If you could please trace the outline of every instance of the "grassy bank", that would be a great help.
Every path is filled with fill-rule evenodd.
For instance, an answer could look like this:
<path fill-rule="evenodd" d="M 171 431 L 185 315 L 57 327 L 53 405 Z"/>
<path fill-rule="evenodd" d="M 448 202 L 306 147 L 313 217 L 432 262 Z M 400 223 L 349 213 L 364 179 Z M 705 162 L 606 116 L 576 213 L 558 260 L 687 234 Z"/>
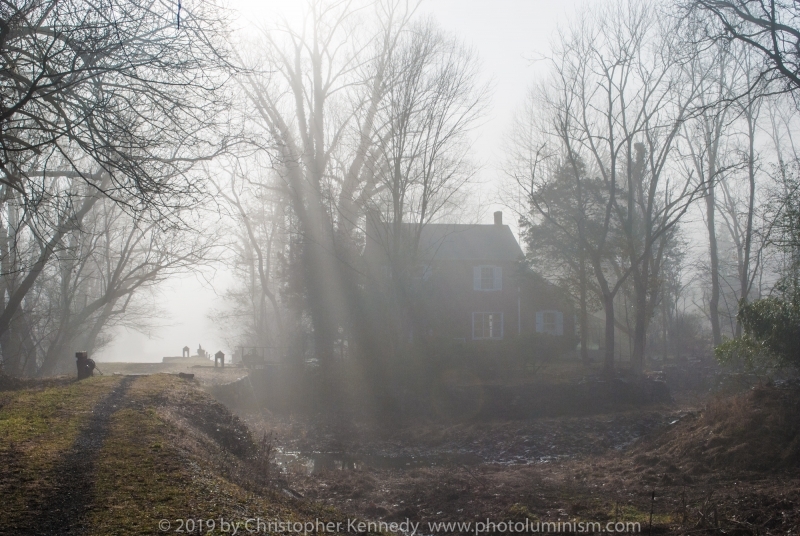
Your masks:
<path fill-rule="evenodd" d="M 329 521 L 346 523 L 346 519 L 334 510 L 296 499 L 274 479 L 265 474 L 266 466 L 258 463 L 259 447 L 241 421 L 189 382 L 168 374 L 135 377 L 99 377 L 80 382 L 62 381 L 26 385 L 0 392 L 0 495 L 4 516 L 0 534 L 160 534 L 177 532 L 221 534 L 220 520 L 243 523 L 250 518 L 282 522 Z M 158 524 L 167 519 L 170 528 L 164 532 Z M 199 520 L 204 520 L 201 532 Z"/>

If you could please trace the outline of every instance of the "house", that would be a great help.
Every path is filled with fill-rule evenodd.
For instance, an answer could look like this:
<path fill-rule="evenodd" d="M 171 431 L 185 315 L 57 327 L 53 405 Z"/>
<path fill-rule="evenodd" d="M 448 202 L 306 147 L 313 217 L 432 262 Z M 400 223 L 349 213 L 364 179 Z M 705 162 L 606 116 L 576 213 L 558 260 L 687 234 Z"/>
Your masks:
<path fill-rule="evenodd" d="M 420 229 L 410 225 L 404 227 L 408 235 L 417 234 L 414 276 L 403 285 L 415 287 L 403 290 L 414 296 L 415 307 L 409 327 L 409 338 L 433 338 L 474 345 L 488 345 L 538 334 L 547 334 L 574 340 L 574 315 L 569 300 L 562 291 L 539 276 L 524 269 L 521 261 L 524 255 L 509 226 L 502 223 L 502 212 L 495 212 L 493 225 L 427 224 Z M 388 225 L 371 224 L 368 228 L 365 256 L 376 285 L 386 288 L 395 283 L 386 243 Z M 415 242 L 405 237 L 406 244 Z"/>

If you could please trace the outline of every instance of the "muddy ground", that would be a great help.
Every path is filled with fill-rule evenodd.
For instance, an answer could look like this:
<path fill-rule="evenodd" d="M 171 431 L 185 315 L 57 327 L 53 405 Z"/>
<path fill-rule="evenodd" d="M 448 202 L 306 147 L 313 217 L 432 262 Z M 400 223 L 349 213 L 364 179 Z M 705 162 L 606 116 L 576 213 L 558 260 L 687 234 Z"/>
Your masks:
<path fill-rule="evenodd" d="M 448 424 L 420 423 L 392 430 L 373 425 L 282 419 L 265 413 L 245 415 L 245 420 L 259 437 L 269 433 L 279 453 L 276 458 L 291 489 L 308 499 L 329 504 L 349 514 L 375 520 L 420 522 L 423 533 L 468 532 L 464 530 L 427 530 L 428 523 L 455 521 L 556 521 L 637 522 L 644 534 L 800 534 L 800 471 L 782 466 L 758 471 L 694 460 L 683 464 L 680 452 L 650 457 L 649 451 L 665 450 L 666 433 L 693 426 L 707 408 L 707 403 L 693 406 L 684 403 L 584 417 L 536 419 L 521 421 Z"/>

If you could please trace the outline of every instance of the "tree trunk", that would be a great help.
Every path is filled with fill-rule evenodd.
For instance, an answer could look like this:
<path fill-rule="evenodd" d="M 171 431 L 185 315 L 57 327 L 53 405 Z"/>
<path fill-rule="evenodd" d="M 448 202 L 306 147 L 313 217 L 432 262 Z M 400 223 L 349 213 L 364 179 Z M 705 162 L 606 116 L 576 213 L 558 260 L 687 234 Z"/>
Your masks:
<path fill-rule="evenodd" d="M 587 303 L 588 299 L 588 295 L 585 253 L 581 244 L 581 254 L 579 270 L 580 286 L 580 318 L 579 316 L 580 328 L 581 362 L 586 366 L 589 366 L 588 343 L 588 307 Z"/>
<path fill-rule="evenodd" d="M 605 291 L 604 296 L 605 327 L 605 343 L 604 366 L 604 374 L 611 376 L 614 372 L 615 329 L 614 306 L 614 295 Z"/>
<path fill-rule="evenodd" d="M 662 299 L 662 316 L 661 320 L 662 340 L 662 359 L 665 364 L 668 357 L 668 322 L 667 311 L 668 309 L 666 299 L 666 294 Z"/>
<path fill-rule="evenodd" d="M 720 288 L 719 279 L 719 268 L 718 249 L 715 225 L 715 187 L 713 181 L 713 174 L 709 173 L 710 178 L 706 186 L 706 195 L 705 195 L 707 214 L 707 225 L 709 241 L 710 271 L 711 269 L 711 297 L 709 303 L 709 312 L 712 328 L 712 333 L 714 346 L 718 346 L 722 341 L 719 313 Z"/>
<path fill-rule="evenodd" d="M 630 357 L 632 371 L 639 373 L 643 370 L 647 328 L 650 319 L 647 313 L 647 307 L 649 288 L 649 267 L 652 259 L 651 236 L 652 231 L 650 214 L 647 209 L 651 204 L 640 197 L 640 224 L 636 225 L 636 219 L 637 213 L 634 193 L 639 192 L 641 197 L 644 188 L 645 146 L 641 143 L 635 143 L 634 148 L 636 155 L 635 160 L 629 158 L 628 203 L 628 222 L 627 229 L 630 259 L 634 284 L 634 304 L 636 317 L 634 323 L 634 330 Z M 643 251 L 640 257 L 636 248 L 636 232 L 644 235 Z"/>
<path fill-rule="evenodd" d="M 744 241 L 744 247 L 742 265 L 740 269 L 740 298 L 743 303 L 747 302 L 750 289 L 750 261 L 752 246 L 755 194 L 755 152 L 754 148 L 755 128 L 755 121 L 753 115 L 752 105 L 747 109 L 748 133 L 748 184 L 749 188 L 748 193 L 748 207 Z M 740 337 L 742 333 L 742 326 L 737 314 L 736 333 L 736 337 Z"/>
<path fill-rule="evenodd" d="M 8 330 L 14 316 L 18 311 L 26 295 L 30 291 L 63 237 L 66 233 L 80 225 L 83 219 L 98 199 L 99 195 L 92 195 L 84 199 L 82 206 L 76 213 L 59 224 L 53 235 L 47 243 L 41 244 L 41 250 L 38 258 L 20 283 L 10 295 L 0 315 L 0 337 Z M 97 191 L 102 191 L 106 183 L 105 179 Z"/>
<path fill-rule="evenodd" d="M 635 309 L 636 315 L 633 338 L 633 348 L 631 358 L 631 367 L 634 372 L 641 373 L 644 367 L 644 360 L 646 341 L 646 333 L 648 325 L 647 303 L 648 289 L 647 279 L 645 276 L 644 281 L 635 281 L 634 285 L 635 289 Z"/>

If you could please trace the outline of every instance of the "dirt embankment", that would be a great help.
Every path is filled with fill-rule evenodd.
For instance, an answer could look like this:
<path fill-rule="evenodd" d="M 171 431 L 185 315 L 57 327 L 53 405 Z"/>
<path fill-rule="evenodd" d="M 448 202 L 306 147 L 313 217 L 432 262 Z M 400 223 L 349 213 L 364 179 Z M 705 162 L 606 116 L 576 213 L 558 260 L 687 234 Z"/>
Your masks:
<path fill-rule="evenodd" d="M 0 496 L 2 511 L 0 534 L 163 534 L 182 530 L 187 533 L 206 533 L 214 522 L 218 534 L 221 519 L 232 522 L 256 518 L 289 522 L 315 520 L 345 521 L 343 515 L 287 496 L 280 486 L 280 479 L 269 478 L 261 446 L 241 421 L 191 383 L 167 374 L 135 377 L 107 376 L 80 381 L 28 382 L 0 392 Z M 200 531 L 199 520 L 205 521 L 205 528 Z"/>
<path fill-rule="evenodd" d="M 702 411 L 691 412 L 667 429 L 636 446 L 632 453 L 642 467 L 657 465 L 674 466 L 680 471 L 692 473 L 725 470 L 764 472 L 800 469 L 800 386 L 786 383 L 782 386 L 758 386 L 741 395 L 712 399 Z"/>

